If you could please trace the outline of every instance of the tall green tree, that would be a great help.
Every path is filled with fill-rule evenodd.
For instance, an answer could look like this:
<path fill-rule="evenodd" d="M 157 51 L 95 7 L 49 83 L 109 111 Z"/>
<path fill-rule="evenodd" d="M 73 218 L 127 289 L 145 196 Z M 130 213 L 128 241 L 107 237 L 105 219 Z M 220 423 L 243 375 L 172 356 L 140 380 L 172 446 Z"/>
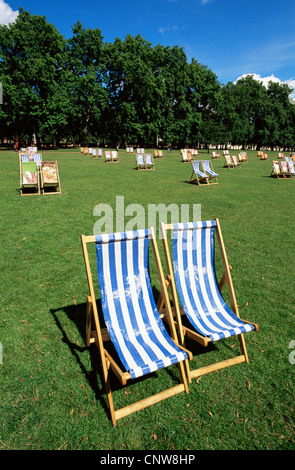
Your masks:
<path fill-rule="evenodd" d="M 68 39 L 67 50 L 67 63 L 66 86 L 69 94 L 71 105 L 71 111 L 69 119 L 69 125 L 74 136 L 82 137 L 84 146 L 88 146 L 89 135 L 93 135 L 98 140 L 102 132 L 103 127 L 101 125 L 102 113 L 107 104 L 107 92 L 105 86 L 105 78 L 106 70 L 103 38 L 99 29 L 84 29 L 81 23 L 77 22 L 72 29 L 73 33 L 72 37 Z"/>
<path fill-rule="evenodd" d="M 47 22 L 46 17 L 33 15 L 20 8 L 19 14 L 15 22 L 8 26 L 0 25 L 0 80 L 3 85 L 3 102 L 0 119 L 6 120 L 6 134 L 10 137 L 26 137 L 30 141 L 33 135 L 40 141 L 46 120 L 50 117 L 52 124 L 51 129 L 63 121 L 62 117 L 64 110 L 61 101 L 59 106 L 52 107 L 52 99 L 57 93 L 62 81 L 62 71 L 64 64 L 65 42 L 63 37 L 54 26 Z"/>
<path fill-rule="evenodd" d="M 107 87 L 109 95 L 109 107 L 107 115 L 107 120 L 110 124 L 109 133 L 111 140 L 116 142 L 121 139 L 121 145 L 136 143 L 140 145 L 145 145 L 153 140 L 158 127 L 157 123 L 158 117 L 158 91 L 155 82 L 155 78 L 152 67 L 153 61 L 153 52 L 150 44 L 139 35 L 135 37 L 127 35 L 124 40 L 116 38 L 113 44 L 107 44 L 108 66 L 108 80 Z"/>
<path fill-rule="evenodd" d="M 187 96 L 187 100 L 190 104 L 191 108 L 191 140 L 190 144 L 194 145 L 199 142 L 215 144 L 220 143 L 219 111 L 221 103 L 221 87 L 216 75 L 211 69 L 204 65 L 200 64 L 194 57 L 188 67 L 189 71 L 189 86 Z"/>

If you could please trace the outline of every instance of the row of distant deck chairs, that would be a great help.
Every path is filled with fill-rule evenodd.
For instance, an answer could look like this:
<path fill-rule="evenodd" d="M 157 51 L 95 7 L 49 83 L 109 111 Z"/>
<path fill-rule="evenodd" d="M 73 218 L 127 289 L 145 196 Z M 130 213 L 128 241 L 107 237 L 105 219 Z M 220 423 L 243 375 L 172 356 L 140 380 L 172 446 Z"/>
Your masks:
<path fill-rule="evenodd" d="M 101 148 L 95 148 L 81 147 L 79 151 L 85 155 L 90 155 L 94 158 L 100 158 L 103 156 L 103 152 Z"/>
<path fill-rule="evenodd" d="M 20 195 L 40 195 L 42 190 L 42 194 L 61 194 L 61 187 L 57 161 L 42 161 L 42 154 L 35 152 L 27 152 L 27 149 L 21 149 L 19 153 L 19 163 L 20 185 Z M 22 152 L 26 150 L 26 153 Z"/>
<path fill-rule="evenodd" d="M 210 221 L 169 224 L 161 224 L 161 232 L 167 267 L 167 278 L 165 278 L 155 234 L 153 228 L 109 234 L 81 236 L 83 252 L 89 289 L 87 301 L 86 341 L 88 346 L 95 344 L 99 351 L 105 389 L 107 395 L 112 423 L 115 427 L 118 420 L 135 412 L 183 392 L 188 393 L 193 378 L 244 362 L 249 362 L 244 335 L 249 332 L 258 331 L 258 325 L 240 318 L 229 265 L 218 218 Z M 159 369 L 177 365 L 179 370 L 180 383 L 163 391 L 115 410 L 112 388 L 109 374 L 110 368 L 122 385 L 154 373 L 154 380 L 157 380 Z M 190 365 L 194 355 L 188 348 L 186 338 L 191 339 L 190 348 L 195 340 L 204 351 L 211 342 L 223 341 L 232 336 L 238 336 L 241 351 L 236 356 L 195 369 Z M 149 240 L 151 240 L 161 287 L 161 291 L 156 303 L 153 292 L 149 268 Z M 217 238 L 223 265 L 223 273 L 218 284 L 215 268 L 215 238 Z M 100 317 L 96 299 L 95 285 L 91 266 L 97 264 L 97 270 L 103 318 Z M 221 291 L 227 283 L 229 292 L 230 306 L 226 303 Z M 167 236 L 167 232 L 172 232 L 173 245 L 171 258 Z M 173 306 L 167 290 L 171 289 Z M 91 252 L 91 246 L 95 248 L 96 254 Z"/>
<path fill-rule="evenodd" d="M 282 179 L 293 178 L 295 175 L 295 168 L 294 161 L 292 157 L 284 157 L 284 160 L 280 160 L 272 161 L 273 168 L 270 176 L 277 177 L 275 178 Z"/>
<path fill-rule="evenodd" d="M 230 155 L 229 151 L 228 150 L 224 150 L 223 153 L 223 155 L 226 161 L 226 165 L 228 161 L 234 164 L 232 165 L 237 167 L 238 163 L 248 162 L 247 153 L 245 152 L 239 152 L 237 156 L 235 155 Z M 211 154 L 213 155 L 212 158 L 221 158 L 219 153 L 217 152 L 214 152 Z M 216 153 L 219 155 L 217 156 L 216 157 Z"/>

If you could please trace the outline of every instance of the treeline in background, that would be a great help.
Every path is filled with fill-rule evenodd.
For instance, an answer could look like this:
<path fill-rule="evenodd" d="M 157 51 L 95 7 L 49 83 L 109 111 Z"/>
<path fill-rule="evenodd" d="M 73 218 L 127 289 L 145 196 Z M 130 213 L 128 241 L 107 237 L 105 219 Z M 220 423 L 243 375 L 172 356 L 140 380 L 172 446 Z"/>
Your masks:
<path fill-rule="evenodd" d="M 43 16 L 35 16 L 20 8 L 20 12 L 15 22 L 8 26 L 0 25 L 0 80 L 2 84 L 3 98 L 0 108 L 0 138 L 2 142 L 17 141 L 21 144 L 30 144 L 34 135 L 38 146 L 57 146 L 62 143 L 87 146 L 93 144 L 113 146 L 138 145 L 144 147 L 172 146 L 178 148 L 214 145 L 224 147 L 229 144 L 258 149 L 264 148 L 290 150 L 295 149 L 295 106 L 288 100 L 291 90 L 287 85 L 271 82 L 268 87 L 249 76 L 222 86 L 213 70 L 193 59 L 189 63 L 182 47 L 153 45 L 140 36 L 127 35 L 124 39 L 116 38 L 113 43 L 105 43 L 99 29 L 84 29 L 80 21 L 72 27 L 72 37 L 67 39 Z"/>

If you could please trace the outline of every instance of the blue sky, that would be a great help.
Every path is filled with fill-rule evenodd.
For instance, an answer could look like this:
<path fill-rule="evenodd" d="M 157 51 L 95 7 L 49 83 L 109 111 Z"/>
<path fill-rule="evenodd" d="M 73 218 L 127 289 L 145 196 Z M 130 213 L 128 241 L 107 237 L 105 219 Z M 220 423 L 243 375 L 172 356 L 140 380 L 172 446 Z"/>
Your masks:
<path fill-rule="evenodd" d="M 52 0 L 48 1 L 32 0 L 0 0 L 0 23 L 5 24 L 9 19 L 13 20 L 20 6 L 32 14 L 43 15 L 67 38 L 72 35 L 72 27 L 79 19 L 84 28 L 99 28 L 106 42 L 113 42 L 116 36 L 122 39 L 129 33 L 134 36 L 139 34 L 153 45 L 159 44 L 171 46 L 176 45 L 183 47 L 189 61 L 193 57 L 210 68 L 217 76 L 219 81 L 224 84 L 235 80 L 245 74 L 254 74 L 259 79 L 267 80 L 269 76 L 281 82 L 289 82 L 295 89 L 295 0 L 116 0 Z"/>

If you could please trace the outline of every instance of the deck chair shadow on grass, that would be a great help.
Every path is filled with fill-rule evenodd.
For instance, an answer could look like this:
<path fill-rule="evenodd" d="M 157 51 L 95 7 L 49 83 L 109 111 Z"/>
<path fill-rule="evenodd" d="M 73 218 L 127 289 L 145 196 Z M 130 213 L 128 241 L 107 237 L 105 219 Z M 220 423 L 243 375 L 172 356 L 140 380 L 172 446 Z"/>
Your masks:
<path fill-rule="evenodd" d="M 164 248 L 168 273 L 166 285 L 171 288 L 173 304 L 172 310 L 179 334 L 179 343 L 184 346 L 186 337 L 196 341 L 205 348 L 211 342 L 237 335 L 240 343 L 241 354 L 234 357 L 193 370 L 189 371 L 189 382 L 193 378 L 237 364 L 249 361 L 244 337 L 244 333 L 254 330 L 258 331 L 258 326 L 240 318 L 229 265 L 218 219 L 210 221 L 175 224 L 161 224 L 161 232 Z M 215 231 L 217 236 L 224 270 L 222 277 L 218 284 L 215 268 L 215 250 L 214 243 Z M 171 261 L 167 237 L 167 230 L 172 230 L 173 238 L 173 266 Z M 222 295 L 221 291 L 225 284 L 228 285 L 231 307 L 227 305 Z M 163 308 L 165 304 L 164 297 L 161 292 L 157 305 L 160 313 L 166 313 Z M 183 326 L 181 315 L 188 321 L 188 327 Z"/>
<path fill-rule="evenodd" d="M 149 273 L 149 237 L 151 237 L 163 294 L 168 303 L 168 296 L 153 229 L 151 229 L 93 236 L 81 236 L 83 250 L 89 289 L 87 308 L 87 345 L 95 343 L 99 351 L 102 365 L 105 389 L 107 394 L 112 424 L 116 426 L 117 420 L 181 392 L 188 392 L 188 388 L 184 364 L 191 357 L 190 353 L 178 345 L 177 334 L 172 318 L 172 313 L 168 310 L 168 321 L 170 318 L 170 336 L 167 332 L 158 311 L 154 300 Z M 163 391 L 122 408 L 115 410 L 110 385 L 109 372 L 111 368 L 123 386 L 130 380 L 138 378 L 177 363 L 179 368 L 181 383 Z M 96 300 L 88 250 L 88 244 L 94 244 L 96 248 L 98 281 L 101 297 L 102 311 L 106 328 L 101 328 Z M 111 357 L 110 350 L 105 345 L 110 340 L 116 351 L 118 358 Z M 95 330 L 91 333 L 91 320 L 94 320 Z"/>

